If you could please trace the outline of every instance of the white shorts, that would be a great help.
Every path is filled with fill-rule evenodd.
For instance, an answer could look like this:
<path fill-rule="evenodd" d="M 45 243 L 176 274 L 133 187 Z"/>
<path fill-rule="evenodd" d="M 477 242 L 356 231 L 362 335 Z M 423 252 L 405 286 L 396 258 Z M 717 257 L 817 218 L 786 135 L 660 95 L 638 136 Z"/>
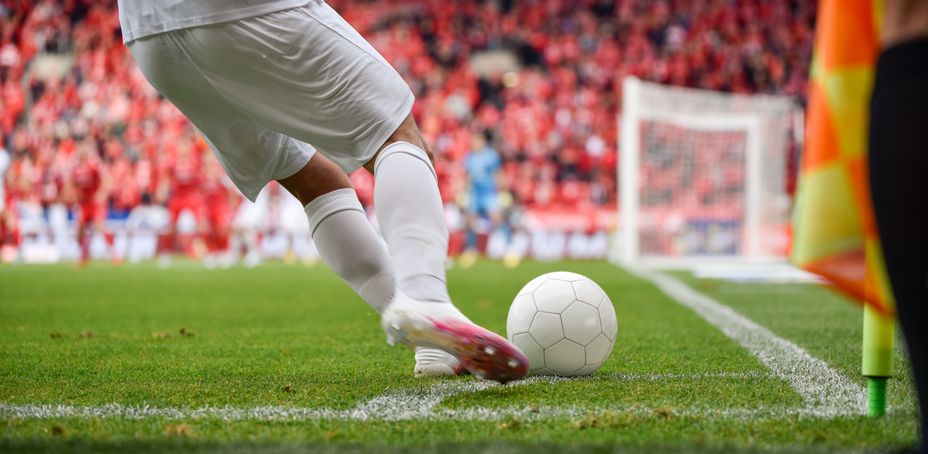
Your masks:
<path fill-rule="evenodd" d="M 268 181 L 292 176 L 308 162 L 316 148 L 349 174 L 367 163 L 410 113 L 415 98 L 404 80 L 350 25 L 324 2 L 310 2 L 306 6 L 235 21 L 168 32 L 139 39 L 129 44 L 130 51 L 148 81 L 190 119 L 202 133 L 233 182 L 252 201 Z"/>

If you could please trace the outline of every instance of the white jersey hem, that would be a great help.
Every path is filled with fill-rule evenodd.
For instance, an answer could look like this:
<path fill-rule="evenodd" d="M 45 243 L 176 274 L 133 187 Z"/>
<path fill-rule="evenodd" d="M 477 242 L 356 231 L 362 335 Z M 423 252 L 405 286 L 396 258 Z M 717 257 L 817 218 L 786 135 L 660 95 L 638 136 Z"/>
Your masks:
<path fill-rule="evenodd" d="M 267 4 L 250 6 L 230 11 L 223 11 L 218 13 L 175 19 L 170 19 L 133 28 L 133 27 L 120 17 L 122 26 L 123 42 L 127 44 L 138 39 L 157 34 L 194 27 L 211 25 L 254 17 L 304 6 L 316 0 L 282 0 Z"/>

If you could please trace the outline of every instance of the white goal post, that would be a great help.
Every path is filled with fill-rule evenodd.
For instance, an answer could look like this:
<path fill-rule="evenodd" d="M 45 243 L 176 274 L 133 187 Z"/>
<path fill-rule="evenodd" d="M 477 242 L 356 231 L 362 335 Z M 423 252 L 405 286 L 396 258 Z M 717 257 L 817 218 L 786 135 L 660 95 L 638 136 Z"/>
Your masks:
<path fill-rule="evenodd" d="M 619 194 L 619 260 L 627 264 L 663 267 L 687 267 L 710 263 L 785 261 L 792 201 L 787 186 L 789 154 L 797 150 L 802 136 L 802 110 L 792 98 L 782 96 L 733 94 L 660 85 L 628 77 L 623 80 L 619 131 L 620 159 L 618 168 Z"/>

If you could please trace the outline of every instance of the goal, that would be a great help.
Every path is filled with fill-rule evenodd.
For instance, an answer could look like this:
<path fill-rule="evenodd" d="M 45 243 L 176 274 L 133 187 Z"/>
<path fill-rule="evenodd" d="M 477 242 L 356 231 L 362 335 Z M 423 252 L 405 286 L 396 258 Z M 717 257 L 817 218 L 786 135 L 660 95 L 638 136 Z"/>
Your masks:
<path fill-rule="evenodd" d="M 623 80 L 623 98 L 619 132 L 620 155 L 618 170 L 620 209 L 618 259 L 627 264 L 663 267 L 686 267 L 714 263 L 767 262 L 785 261 L 789 240 L 789 225 L 792 201 L 788 191 L 789 155 L 798 151 L 802 133 L 802 109 L 789 97 L 762 95 L 740 95 L 659 85 L 628 77 Z"/>

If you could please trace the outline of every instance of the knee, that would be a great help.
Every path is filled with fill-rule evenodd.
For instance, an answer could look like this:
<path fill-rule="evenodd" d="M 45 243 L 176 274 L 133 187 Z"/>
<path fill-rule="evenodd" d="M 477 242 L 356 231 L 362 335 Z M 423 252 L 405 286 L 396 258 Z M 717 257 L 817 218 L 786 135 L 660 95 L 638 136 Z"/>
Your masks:
<path fill-rule="evenodd" d="M 399 142 L 405 142 L 413 145 L 422 150 L 431 168 L 434 169 L 435 165 L 435 157 L 431 148 L 425 141 L 417 129 L 411 131 L 403 131 L 399 130 L 390 137 L 377 152 L 371 160 L 363 166 L 371 173 L 375 173 L 376 162 L 380 159 L 383 154 L 385 148 L 394 143 Z"/>
<path fill-rule="evenodd" d="M 421 134 L 411 113 L 384 144 L 383 148 L 394 142 L 401 141 L 410 143 L 422 149 L 426 154 L 428 158 L 434 166 L 435 158 L 432 150 Z"/>

